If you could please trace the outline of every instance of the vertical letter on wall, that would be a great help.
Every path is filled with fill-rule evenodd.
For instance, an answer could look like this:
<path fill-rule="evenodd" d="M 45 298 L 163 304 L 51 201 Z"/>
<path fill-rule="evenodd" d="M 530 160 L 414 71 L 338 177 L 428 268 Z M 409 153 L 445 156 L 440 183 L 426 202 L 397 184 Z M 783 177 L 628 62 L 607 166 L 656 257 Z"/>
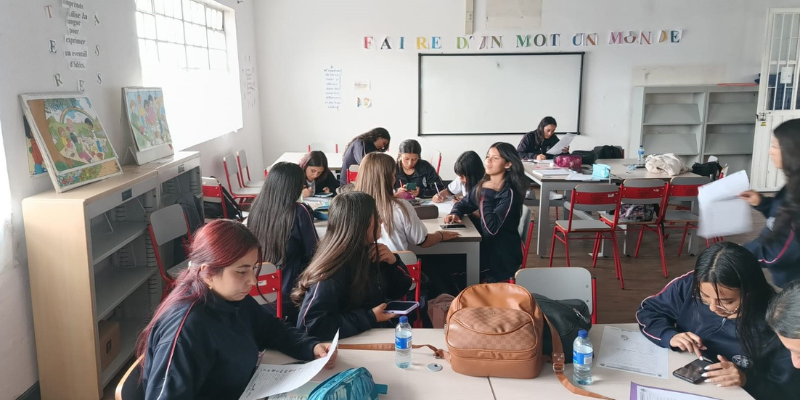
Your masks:
<path fill-rule="evenodd" d="M 585 40 L 585 45 L 590 46 L 588 45 L 595 46 L 597 45 L 597 33 L 587 33 L 585 37 L 586 41 Z"/>
<path fill-rule="evenodd" d="M 679 43 L 682 37 L 682 30 L 672 30 L 670 33 L 670 41 L 673 43 Z"/>
<path fill-rule="evenodd" d="M 386 37 L 383 42 L 380 48 L 382 50 L 387 49 L 391 50 L 391 46 L 389 42 L 389 38 L 387 37 Z"/>
<path fill-rule="evenodd" d="M 551 46 L 556 47 L 560 46 L 560 34 L 551 34 L 550 36 Z"/>
<path fill-rule="evenodd" d="M 652 34 L 651 30 L 646 32 L 642 31 L 640 34 L 639 41 L 640 44 L 645 44 L 645 41 L 649 46 L 651 43 Z"/>
<path fill-rule="evenodd" d="M 623 42 L 622 36 L 622 32 L 611 32 L 609 40 L 609 44 L 622 44 Z"/>
<path fill-rule="evenodd" d="M 441 49 L 441 37 L 438 37 L 435 36 L 431 37 L 431 49 Z"/>
<path fill-rule="evenodd" d="M 498 48 L 502 48 L 502 36 L 492 36 L 492 43 L 491 47 L 494 48 L 496 43 Z"/>
<path fill-rule="evenodd" d="M 373 37 L 364 37 L 364 49 L 368 49 L 368 50 L 372 48 L 373 41 Z"/>
<path fill-rule="evenodd" d="M 427 39 L 424 37 L 417 37 L 417 48 L 418 50 L 423 49 L 428 49 L 427 43 Z"/>
<path fill-rule="evenodd" d="M 462 49 L 469 48 L 469 43 L 466 37 L 457 37 L 457 49 L 461 50 Z"/>
<path fill-rule="evenodd" d="M 525 35 L 524 37 L 521 35 L 517 35 L 517 43 L 516 48 L 523 47 L 530 47 L 530 35 Z"/>

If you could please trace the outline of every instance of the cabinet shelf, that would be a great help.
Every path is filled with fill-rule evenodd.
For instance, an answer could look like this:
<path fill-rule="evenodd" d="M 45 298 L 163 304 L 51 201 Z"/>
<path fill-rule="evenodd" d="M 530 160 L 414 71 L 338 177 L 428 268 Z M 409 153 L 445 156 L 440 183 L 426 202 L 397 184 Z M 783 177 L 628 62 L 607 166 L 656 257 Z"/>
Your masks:
<path fill-rule="evenodd" d="M 105 318 L 123 301 L 134 291 L 147 281 L 147 279 L 156 273 L 158 269 L 153 267 L 137 267 L 127 268 L 113 267 L 109 270 L 98 273 L 95 278 L 96 306 L 96 322 Z"/>
<path fill-rule="evenodd" d="M 142 322 L 134 320 L 122 320 L 120 323 L 120 352 L 101 374 L 101 382 L 102 386 L 107 385 L 113 379 L 134 353 L 138 331 L 142 328 Z"/>
<path fill-rule="evenodd" d="M 756 117 L 755 112 L 757 106 L 756 103 L 713 103 L 709 105 L 709 115 L 707 124 L 755 124 Z"/>
<path fill-rule="evenodd" d="M 704 153 L 710 155 L 743 155 L 752 154 L 753 148 L 753 133 L 733 133 L 729 134 L 719 133 L 716 133 L 707 135 Z"/>
<path fill-rule="evenodd" d="M 113 232 L 92 233 L 92 251 L 93 265 L 95 265 L 138 237 L 146 231 L 148 223 L 140 221 L 112 221 Z"/>
<path fill-rule="evenodd" d="M 695 136 L 688 134 L 664 133 L 662 134 L 645 134 L 643 138 L 644 146 L 648 154 L 674 153 L 677 155 L 698 155 L 698 150 Z"/>
<path fill-rule="evenodd" d="M 644 120 L 643 125 L 697 125 L 702 124 L 702 120 L 700 114 L 697 104 L 650 104 L 645 106 Z"/>

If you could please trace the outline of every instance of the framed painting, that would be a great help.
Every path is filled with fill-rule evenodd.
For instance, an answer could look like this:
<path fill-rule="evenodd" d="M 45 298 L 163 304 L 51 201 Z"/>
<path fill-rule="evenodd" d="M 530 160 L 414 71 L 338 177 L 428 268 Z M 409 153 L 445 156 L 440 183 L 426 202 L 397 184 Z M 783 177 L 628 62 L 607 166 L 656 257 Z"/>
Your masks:
<path fill-rule="evenodd" d="M 20 96 L 24 114 L 52 181 L 57 192 L 62 192 L 123 173 L 117 156 L 99 118 L 87 96 L 79 93 L 67 93 L 65 94 L 24 94 Z"/>
<path fill-rule="evenodd" d="M 161 88 L 149 88 L 127 87 L 122 89 L 125 114 L 129 125 L 135 147 L 132 151 L 139 165 L 174 154 L 169 126 L 167 120 L 163 93 Z"/>
<path fill-rule="evenodd" d="M 23 120 L 26 139 L 26 144 L 29 173 L 30 177 L 38 176 L 42 176 L 48 172 L 45 166 L 43 157 L 38 145 L 35 140 L 29 124 L 26 118 L 23 115 Z"/>

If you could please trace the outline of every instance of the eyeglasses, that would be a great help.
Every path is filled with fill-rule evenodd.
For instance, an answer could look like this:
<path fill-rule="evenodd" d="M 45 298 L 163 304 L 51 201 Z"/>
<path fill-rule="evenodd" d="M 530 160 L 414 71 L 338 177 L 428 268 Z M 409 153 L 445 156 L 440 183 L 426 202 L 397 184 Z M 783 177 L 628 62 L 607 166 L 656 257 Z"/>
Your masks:
<path fill-rule="evenodd" d="M 722 313 L 730 315 L 737 313 L 739 309 L 739 305 L 733 310 L 729 310 L 718 301 L 716 301 L 713 305 L 715 309 Z M 713 304 L 709 302 L 708 302 L 702 298 L 699 298 L 700 302 L 705 305 L 710 306 Z"/>

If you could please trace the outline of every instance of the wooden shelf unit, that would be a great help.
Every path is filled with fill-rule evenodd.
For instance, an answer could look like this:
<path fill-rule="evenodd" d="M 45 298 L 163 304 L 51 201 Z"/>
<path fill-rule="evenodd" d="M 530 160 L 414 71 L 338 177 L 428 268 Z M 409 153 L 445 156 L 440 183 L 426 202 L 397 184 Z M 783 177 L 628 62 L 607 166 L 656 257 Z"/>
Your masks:
<path fill-rule="evenodd" d="M 25 198 L 22 203 L 27 248 L 40 385 L 42 398 L 73 399 L 100 399 L 103 389 L 132 357 L 138 332 L 144 327 L 161 298 L 163 283 L 155 263 L 154 250 L 147 233 L 148 216 L 154 211 L 175 201 L 169 197 L 185 193 L 202 196 L 199 152 L 182 152 L 172 157 L 141 166 L 123 166 L 123 174 L 60 194 L 51 191 Z M 103 320 L 112 320 L 120 323 L 120 352 L 106 368 L 101 368 L 98 323 Z M 172 259 L 171 246 L 162 246 L 161 253 Z"/>

